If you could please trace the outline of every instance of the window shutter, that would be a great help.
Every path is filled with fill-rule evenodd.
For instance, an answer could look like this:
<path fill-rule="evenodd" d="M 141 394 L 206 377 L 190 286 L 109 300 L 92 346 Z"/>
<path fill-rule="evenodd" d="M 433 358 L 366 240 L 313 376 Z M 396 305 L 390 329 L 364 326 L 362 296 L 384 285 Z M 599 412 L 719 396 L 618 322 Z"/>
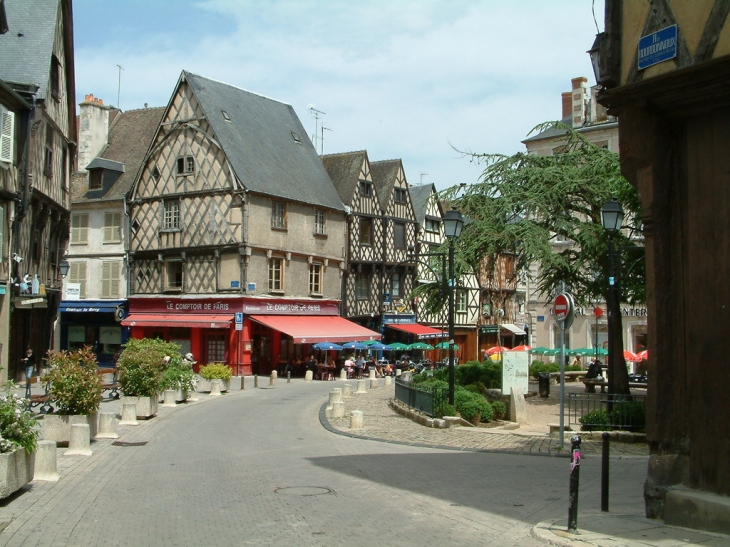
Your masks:
<path fill-rule="evenodd" d="M 74 283 L 80 283 L 80 297 L 85 299 L 86 295 L 85 291 L 86 277 L 86 262 L 71 262 L 70 267 L 69 282 Z"/>
<path fill-rule="evenodd" d="M 0 161 L 11 163 L 13 162 L 14 132 L 14 112 L 9 111 L 4 109 L 0 109 Z"/>
<path fill-rule="evenodd" d="M 120 241 L 120 235 L 121 213 L 105 213 L 105 222 L 103 234 L 103 242 L 116 242 Z"/>
<path fill-rule="evenodd" d="M 120 270 L 120 263 L 117 261 L 108 261 L 102 263 L 102 298 L 117 298 L 119 294 Z"/>

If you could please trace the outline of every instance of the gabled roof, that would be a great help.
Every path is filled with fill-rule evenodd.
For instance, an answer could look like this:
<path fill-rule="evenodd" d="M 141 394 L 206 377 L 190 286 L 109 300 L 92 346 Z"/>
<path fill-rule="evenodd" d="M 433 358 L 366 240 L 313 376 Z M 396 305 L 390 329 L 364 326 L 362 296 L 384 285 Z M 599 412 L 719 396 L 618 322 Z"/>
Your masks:
<path fill-rule="evenodd" d="M 371 171 L 374 185 L 378 194 L 379 201 L 384 212 L 385 212 L 392 198 L 393 190 L 401 164 L 400 158 L 395 160 L 384 160 L 375 162 L 371 162 Z"/>
<path fill-rule="evenodd" d="M 183 71 L 180 82 L 187 81 L 195 95 L 213 131 L 237 176 L 245 188 L 253 192 L 342 211 L 344 207 L 315 149 L 294 110 L 290 105 L 185 71 Z"/>
<path fill-rule="evenodd" d="M 415 216 L 419 226 L 424 226 L 426 216 L 428 209 L 429 200 L 432 195 L 436 195 L 435 185 L 433 183 L 417 186 L 408 187 Z M 440 209 L 440 204 L 437 199 L 436 204 Z"/>
<path fill-rule="evenodd" d="M 6 34 L 0 35 L 0 77 L 7 82 L 26 84 L 34 84 L 40 87 L 36 97 L 41 100 L 45 98 L 49 81 L 52 53 L 60 0 L 4 0 L 9 30 Z"/>
<path fill-rule="evenodd" d="M 321 160 L 341 199 L 344 204 L 351 206 L 358 184 L 360 174 L 363 163 L 368 160 L 366 150 L 357 151 L 342 153 L 325 155 L 321 156 Z"/>
<path fill-rule="evenodd" d="M 72 203 L 97 201 L 118 200 L 123 199 L 132 186 L 137 174 L 141 167 L 153 137 L 158 127 L 165 109 L 164 107 L 133 110 L 117 114 L 109 127 L 108 143 L 96 159 L 92 161 L 88 168 L 98 167 L 109 169 L 108 165 L 120 162 L 124 167 L 124 172 L 109 190 L 101 197 L 87 198 L 88 180 L 86 174 L 75 175 L 72 180 Z M 103 160 L 111 160 L 110 164 Z"/>

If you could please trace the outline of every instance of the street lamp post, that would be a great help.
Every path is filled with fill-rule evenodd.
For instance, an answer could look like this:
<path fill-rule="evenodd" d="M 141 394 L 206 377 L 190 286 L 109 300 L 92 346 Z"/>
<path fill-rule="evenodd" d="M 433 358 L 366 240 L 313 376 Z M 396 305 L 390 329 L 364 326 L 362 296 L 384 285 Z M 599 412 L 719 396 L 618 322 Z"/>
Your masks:
<path fill-rule="evenodd" d="M 621 329 L 620 302 L 620 288 L 615 265 L 614 246 L 614 237 L 620 231 L 624 216 L 624 212 L 621 205 L 616 199 L 612 199 L 601 208 L 602 227 L 608 232 L 609 240 L 609 284 L 606 304 L 607 308 L 608 332 L 608 391 L 610 395 L 615 393 L 616 378 L 622 357 L 623 346 Z M 618 333 L 616 328 L 618 325 Z"/>
<path fill-rule="evenodd" d="M 454 356 L 455 320 L 454 297 L 454 244 L 456 239 L 460 236 L 463 226 L 463 217 L 461 213 L 454 209 L 450 209 L 444 216 L 443 222 L 445 235 L 448 240 L 449 245 L 448 256 L 448 267 L 449 271 L 448 286 L 448 302 L 449 356 L 449 405 L 454 406 L 455 377 Z"/>

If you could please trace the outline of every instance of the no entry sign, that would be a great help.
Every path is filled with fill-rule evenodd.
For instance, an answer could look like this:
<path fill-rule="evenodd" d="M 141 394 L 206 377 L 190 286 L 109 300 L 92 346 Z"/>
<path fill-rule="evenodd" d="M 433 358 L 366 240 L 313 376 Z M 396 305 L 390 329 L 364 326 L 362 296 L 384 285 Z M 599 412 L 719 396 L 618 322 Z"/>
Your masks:
<path fill-rule="evenodd" d="M 560 324 L 562 328 L 569 328 L 572 323 L 574 315 L 574 306 L 572 297 L 568 294 L 562 293 L 557 296 L 553 305 L 553 311 L 556 321 Z"/>

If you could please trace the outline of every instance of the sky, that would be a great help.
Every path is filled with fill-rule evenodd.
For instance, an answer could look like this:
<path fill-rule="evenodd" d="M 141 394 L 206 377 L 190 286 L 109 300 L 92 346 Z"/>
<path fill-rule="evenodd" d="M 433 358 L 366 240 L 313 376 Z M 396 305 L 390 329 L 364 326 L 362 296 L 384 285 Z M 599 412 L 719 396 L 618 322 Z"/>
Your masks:
<path fill-rule="evenodd" d="M 438 189 L 478 181 L 481 169 L 468 153 L 513 153 L 525 150 L 521 142 L 537 124 L 561 118 L 561 93 L 570 90 L 571 78 L 585 76 L 590 86 L 595 83 L 588 54 L 598 29 L 603 30 L 604 0 L 73 0 L 77 104 L 89 93 L 125 111 L 167 104 L 183 69 L 292 105 L 319 152 L 332 153 L 366 150 L 371 161 L 401 158 L 409 184 L 434 183 Z"/>

